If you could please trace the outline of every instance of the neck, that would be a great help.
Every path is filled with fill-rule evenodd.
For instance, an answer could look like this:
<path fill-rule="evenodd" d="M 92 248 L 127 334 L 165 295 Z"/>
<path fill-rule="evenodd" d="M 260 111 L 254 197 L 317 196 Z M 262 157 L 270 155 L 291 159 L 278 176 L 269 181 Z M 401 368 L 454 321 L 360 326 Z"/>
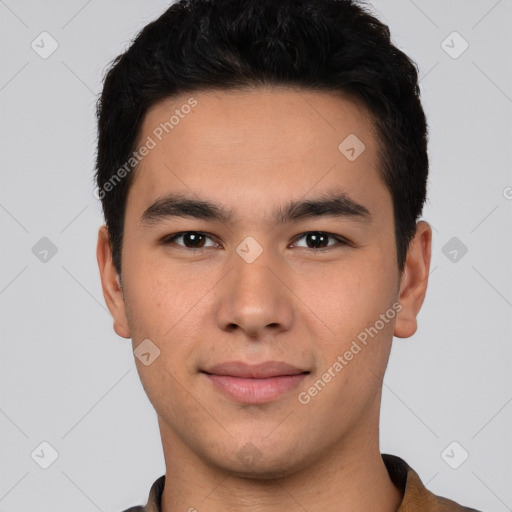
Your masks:
<path fill-rule="evenodd" d="M 366 439 L 345 439 L 313 462 L 306 464 L 291 475 L 270 479 L 252 479 L 238 475 L 222 468 L 214 467 L 187 450 L 173 434 L 160 423 L 166 466 L 166 482 L 162 497 L 162 512 L 235 512 L 276 512 L 284 510 L 291 512 L 301 512 L 305 510 L 319 512 L 337 512 L 344 509 L 353 512 L 395 512 L 399 507 L 403 497 L 391 481 L 380 454 L 378 443 L 378 425 L 371 438 L 375 442 L 370 442 Z"/>

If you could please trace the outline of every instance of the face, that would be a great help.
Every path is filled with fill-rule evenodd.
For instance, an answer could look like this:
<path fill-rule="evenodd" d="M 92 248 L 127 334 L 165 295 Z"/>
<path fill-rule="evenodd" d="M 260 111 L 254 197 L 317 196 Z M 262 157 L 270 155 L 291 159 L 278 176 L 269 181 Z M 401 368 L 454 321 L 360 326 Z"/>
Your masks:
<path fill-rule="evenodd" d="M 142 383 L 158 415 L 164 445 L 182 456 L 242 474 L 265 478 L 292 473 L 337 450 L 349 453 L 365 442 L 377 443 L 380 393 L 393 335 L 410 336 L 425 288 L 416 284 L 426 280 L 428 239 L 416 245 L 424 260 L 416 268 L 412 256 L 402 280 L 397 269 L 392 200 L 378 173 L 378 143 L 369 115 L 349 98 L 333 94 L 272 88 L 231 92 L 200 92 L 163 101 L 146 114 L 139 140 L 140 146 L 151 139 L 155 143 L 137 167 L 127 200 L 123 240 L 121 290 L 117 289 L 104 229 L 97 249 L 105 294 L 118 334 L 132 338 L 134 351 L 145 355 L 136 361 Z M 179 121 L 166 133 L 161 126 L 179 109 Z"/>

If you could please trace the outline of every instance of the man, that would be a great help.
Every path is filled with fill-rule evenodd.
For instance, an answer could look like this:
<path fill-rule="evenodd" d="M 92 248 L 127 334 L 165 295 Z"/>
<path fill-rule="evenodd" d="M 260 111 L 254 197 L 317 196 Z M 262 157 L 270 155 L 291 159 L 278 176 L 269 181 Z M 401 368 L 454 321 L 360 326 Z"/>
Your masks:
<path fill-rule="evenodd" d="M 415 65 L 390 42 L 388 28 L 351 0 L 201 0 L 177 2 L 139 34 L 129 50 L 117 59 L 107 75 L 98 108 L 99 125 L 97 183 L 107 223 L 99 231 L 97 254 L 104 295 L 118 335 L 132 340 L 142 384 L 158 416 L 167 473 L 153 484 L 146 508 L 136 507 L 130 511 L 352 511 L 473 511 L 430 493 L 403 459 L 379 452 L 379 415 L 382 387 L 393 336 L 407 338 L 417 330 L 416 318 L 425 297 L 431 255 L 431 227 L 419 219 L 425 199 L 428 169 L 426 120 L 420 101 Z"/>

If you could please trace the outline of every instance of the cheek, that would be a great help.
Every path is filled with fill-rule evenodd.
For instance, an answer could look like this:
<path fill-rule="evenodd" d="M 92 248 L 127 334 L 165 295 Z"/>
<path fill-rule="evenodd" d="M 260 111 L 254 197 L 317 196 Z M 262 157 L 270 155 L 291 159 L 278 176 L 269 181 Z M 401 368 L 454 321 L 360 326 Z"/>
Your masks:
<path fill-rule="evenodd" d="M 151 272 L 141 272 L 137 273 L 132 271 L 130 278 L 126 283 L 126 290 L 125 299 L 127 310 L 127 315 L 134 337 L 152 338 L 156 341 L 161 340 L 165 332 L 164 327 L 166 324 L 168 330 L 172 325 L 172 318 L 175 305 L 179 298 L 176 294 L 170 294 L 166 293 L 166 289 L 167 283 L 162 282 L 160 278 L 153 278 Z"/>
<path fill-rule="evenodd" d="M 196 314 L 200 309 L 194 306 L 199 300 L 190 290 L 188 286 L 184 287 L 181 279 L 177 274 L 146 262 L 146 264 L 125 269 L 130 271 L 130 278 L 126 284 L 127 292 L 125 297 L 128 321 L 131 329 L 134 350 L 144 340 L 149 339 L 159 350 L 158 357 L 147 366 L 136 359 L 137 369 L 144 389 L 149 399 L 157 411 L 169 410 L 172 416 L 173 406 L 186 399 L 181 383 L 185 381 L 184 375 L 192 370 L 188 363 L 192 364 L 193 340 L 191 322 Z M 162 389 L 170 392 L 162 393 Z"/>
<path fill-rule="evenodd" d="M 328 271 L 321 273 L 310 272 L 310 277 L 303 284 L 303 288 L 299 295 L 308 298 L 304 301 L 318 314 L 320 319 L 338 335 L 353 335 L 357 333 L 353 330 L 361 329 L 375 322 L 392 304 L 396 294 L 396 284 L 398 279 L 396 269 L 390 264 L 385 265 L 383 260 L 377 257 L 365 258 L 356 263 L 335 265 Z"/>
<path fill-rule="evenodd" d="M 135 251 L 123 262 L 126 275 L 126 300 L 128 320 L 138 336 L 147 337 L 162 342 L 168 337 L 181 318 L 185 318 L 197 300 L 194 290 L 199 291 L 194 284 L 194 277 L 185 278 L 183 274 L 167 265 L 163 265 L 161 259 Z"/>
<path fill-rule="evenodd" d="M 164 382 L 171 374 L 182 380 L 182 376 L 194 370 L 195 359 L 194 352 L 197 348 L 197 340 L 204 340 L 204 330 L 211 320 L 208 312 L 211 308 L 205 296 L 210 288 L 214 286 L 216 279 L 211 271 L 208 276 L 201 272 L 181 269 L 160 263 L 156 260 L 139 262 L 134 259 L 126 268 L 129 279 L 126 284 L 127 292 L 125 297 L 128 321 L 131 329 L 134 348 L 144 339 L 150 339 L 160 350 L 159 356 L 150 372 L 141 366 L 139 372 L 149 395 L 153 385 L 159 386 L 158 381 Z M 157 363 L 163 365 L 159 370 Z"/>
<path fill-rule="evenodd" d="M 331 377 L 326 374 L 326 379 L 332 379 L 333 383 L 324 397 L 342 407 L 346 406 L 355 407 L 359 400 L 370 400 L 379 389 L 381 377 L 387 365 L 393 334 L 396 315 L 396 282 L 398 278 L 398 272 L 389 257 L 384 258 L 374 254 L 348 266 L 343 266 L 327 280 L 323 281 L 325 285 L 322 290 L 317 288 L 313 296 L 315 301 L 311 306 L 325 324 L 329 326 L 328 336 L 316 338 L 320 376 L 330 371 Z"/>

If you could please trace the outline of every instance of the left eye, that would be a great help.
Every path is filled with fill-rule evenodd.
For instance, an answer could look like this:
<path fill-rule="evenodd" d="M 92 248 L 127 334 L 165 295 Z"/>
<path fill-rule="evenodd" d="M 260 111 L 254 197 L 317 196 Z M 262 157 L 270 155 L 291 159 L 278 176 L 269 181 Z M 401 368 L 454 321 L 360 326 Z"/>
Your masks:
<path fill-rule="evenodd" d="M 201 249 L 205 247 L 204 243 L 206 239 L 212 239 L 206 234 L 201 232 L 191 231 L 189 232 L 185 232 L 179 233 L 165 237 L 162 241 L 164 244 L 173 243 L 178 239 L 182 239 L 185 244 L 184 248 L 189 249 Z M 183 245 L 178 243 L 177 245 L 179 246 Z M 212 246 L 218 245 L 213 243 Z M 190 247 L 186 245 L 190 243 Z"/>
<path fill-rule="evenodd" d="M 184 249 L 195 249 L 200 250 L 209 247 L 214 247 L 218 245 L 208 234 L 201 232 L 193 231 L 189 231 L 167 236 L 161 240 L 163 244 L 175 244 Z M 347 245 L 350 243 L 342 237 L 319 231 L 312 231 L 303 234 L 296 238 L 295 245 L 299 241 L 304 239 L 306 243 L 304 247 L 319 251 L 324 250 L 337 245 Z M 329 243 L 329 239 L 339 243 Z M 206 245 L 207 240 L 211 240 L 211 244 Z M 182 243 L 176 243 L 181 239 Z M 314 247 L 309 247 L 310 244 Z"/>
<path fill-rule="evenodd" d="M 338 244 L 329 244 L 328 241 L 330 239 L 337 241 L 339 245 L 348 245 L 347 241 L 341 237 L 333 235 L 323 232 L 308 232 L 301 235 L 296 241 L 306 239 L 306 248 L 320 249 L 320 250 L 337 245 Z M 308 242 L 316 247 L 307 247 Z M 327 245 L 324 244 L 327 243 Z"/>

